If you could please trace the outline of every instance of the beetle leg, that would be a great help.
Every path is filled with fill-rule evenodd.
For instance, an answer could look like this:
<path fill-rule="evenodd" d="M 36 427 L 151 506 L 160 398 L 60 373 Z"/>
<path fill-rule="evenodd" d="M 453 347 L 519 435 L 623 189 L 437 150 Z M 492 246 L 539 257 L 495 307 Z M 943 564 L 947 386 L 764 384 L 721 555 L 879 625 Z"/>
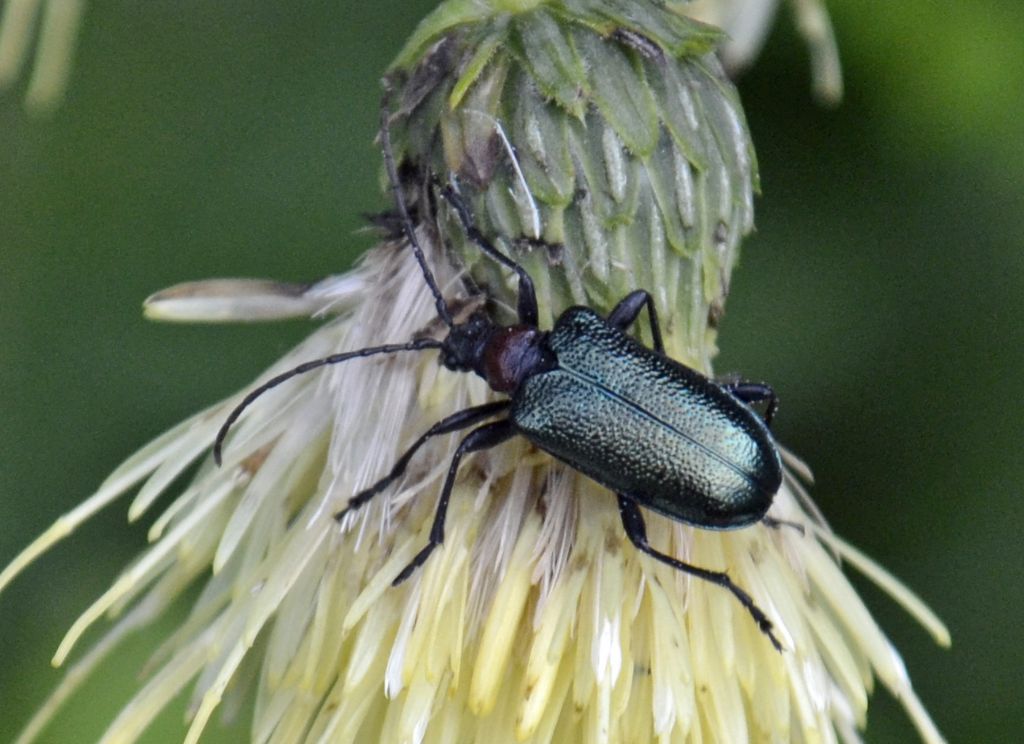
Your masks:
<path fill-rule="evenodd" d="M 428 543 L 393 581 L 391 585 L 397 585 L 408 579 L 417 568 L 424 563 L 435 548 L 444 542 L 444 525 L 450 496 L 461 459 L 467 453 L 493 447 L 514 436 L 516 432 L 510 420 L 504 419 L 499 421 L 486 424 L 470 432 L 460 443 L 454 454 L 442 489 Z"/>
<path fill-rule="evenodd" d="M 538 306 L 533 281 L 524 267 L 494 246 L 475 225 L 465 202 L 450 184 L 441 187 L 440 193 L 451 206 L 458 217 L 467 236 L 487 255 L 516 273 L 519 281 L 518 288 L 517 310 L 518 320 L 520 324 L 536 327 L 538 320 Z"/>
<path fill-rule="evenodd" d="M 798 532 L 801 536 L 805 536 L 806 532 L 803 524 L 795 521 L 779 519 L 769 516 L 765 516 L 760 520 L 765 526 L 771 529 L 781 529 L 785 527 L 791 528 Z"/>
<path fill-rule="evenodd" d="M 748 404 L 767 401 L 768 405 L 763 418 L 765 422 L 769 427 L 779 405 L 777 395 L 771 386 L 763 383 L 743 382 L 721 382 L 721 387 L 741 401 Z"/>
<path fill-rule="evenodd" d="M 390 472 L 370 487 L 358 493 L 349 499 L 344 509 L 335 514 L 335 519 L 340 521 L 350 512 L 360 507 L 401 477 L 413 456 L 424 443 L 432 437 L 453 432 L 470 426 L 498 413 L 509 406 L 512 401 L 502 400 L 468 408 L 457 412 L 443 419 L 435 424 L 415 441 L 397 461 Z"/>
<path fill-rule="evenodd" d="M 608 322 L 620 330 L 625 331 L 638 317 L 644 306 L 648 309 L 654 349 L 661 354 L 665 354 L 657 313 L 653 299 L 648 291 L 640 289 L 630 293 L 615 306 L 607 318 Z"/>
<path fill-rule="evenodd" d="M 729 590 L 749 612 L 760 629 L 769 639 L 775 648 L 781 652 L 782 646 L 772 631 L 772 623 L 747 593 L 733 582 L 725 572 L 715 572 L 685 563 L 653 549 L 648 543 L 645 523 L 637 503 L 622 494 L 618 494 L 619 509 L 624 529 L 628 537 L 638 550 L 678 570 L 685 572 Z"/>

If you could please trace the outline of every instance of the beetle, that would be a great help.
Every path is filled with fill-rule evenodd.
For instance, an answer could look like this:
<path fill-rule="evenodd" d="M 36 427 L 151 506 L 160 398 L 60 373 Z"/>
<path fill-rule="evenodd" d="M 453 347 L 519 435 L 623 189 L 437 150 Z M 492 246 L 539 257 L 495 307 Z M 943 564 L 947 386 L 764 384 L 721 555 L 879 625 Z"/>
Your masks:
<path fill-rule="evenodd" d="M 213 450 L 218 465 L 228 430 L 246 408 L 263 393 L 297 375 L 352 359 L 409 351 L 439 350 L 441 364 L 451 371 L 476 373 L 505 398 L 461 410 L 439 421 L 416 440 L 377 483 L 351 497 L 336 520 L 364 505 L 401 477 L 415 453 L 431 438 L 476 426 L 457 444 L 439 497 L 428 543 L 392 582 L 402 584 L 443 542 L 447 509 L 461 461 L 468 453 L 494 447 L 517 435 L 616 493 L 622 526 L 637 550 L 671 567 L 727 589 L 737 598 L 778 651 L 782 649 L 768 618 L 748 594 L 724 573 L 695 566 L 656 550 L 649 544 L 641 506 L 697 528 L 720 530 L 747 527 L 765 518 L 783 477 L 780 457 L 768 427 L 779 403 L 772 388 L 760 383 L 715 381 L 666 356 L 653 297 L 643 289 L 631 292 L 604 318 L 591 308 L 575 306 L 562 313 L 548 332 L 538 328 L 538 306 L 532 278 L 522 266 L 498 249 L 476 226 L 466 206 L 451 185 L 434 185 L 456 214 L 468 238 L 485 254 L 518 276 L 517 323 L 501 326 L 481 310 L 457 323 L 425 259 L 402 193 L 389 136 L 389 115 L 386 104 L 382 111 L 381 138 L 384 162 L 405 237 L 419 265 L 448 335 L 442 340 L 422 338 L 336 354 L 300 365 L 252 390 L 230 414 L 217 435 Z M 626 333 L 646 307 L 654 348 L 647 348 Z M 768 404 L 763 420 L 750 406 L 756 402 Z"/>

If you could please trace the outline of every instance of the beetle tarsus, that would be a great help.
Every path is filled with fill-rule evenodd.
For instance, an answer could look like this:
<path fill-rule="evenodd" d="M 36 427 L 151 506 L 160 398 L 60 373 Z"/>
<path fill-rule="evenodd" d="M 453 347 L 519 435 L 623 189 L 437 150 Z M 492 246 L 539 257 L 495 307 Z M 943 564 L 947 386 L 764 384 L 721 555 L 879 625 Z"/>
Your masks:
<path fill-rule="evenodd" d="M 764 525 L 772 529 L 780 529 L 784 527 L 788 527 L 793 529 L 798 532 L 801 536 L 806 536 L 806 531 L 804 525 L 798 522 L 774 518 L 775 517 L 765 516 L 761 520 Z"/>
<path fill-rule="evenodd" d="M 437 546 L 432 543 L 428 543 L 426 547 L 419 552 L 416 556 L 401 572 L 392 582 L 392 586 L 395 587 L 401 584 L 410 578 L 414 571 L 424 563 L 432 551 Z"/>

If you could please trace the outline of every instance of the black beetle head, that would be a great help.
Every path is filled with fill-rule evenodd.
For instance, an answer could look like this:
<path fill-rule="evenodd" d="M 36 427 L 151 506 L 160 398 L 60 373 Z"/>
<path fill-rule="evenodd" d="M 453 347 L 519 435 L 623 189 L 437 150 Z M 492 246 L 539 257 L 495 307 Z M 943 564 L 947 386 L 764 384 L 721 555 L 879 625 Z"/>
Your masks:
<path fill-rule="evenodd" d="M 483 352 L 489 339 L 498 327 L 482 312 L 475 312 L 465 322 L 454 325 L 443 343 L 440 362 L 448 369 L 461 372 L 478 371 Z"/>

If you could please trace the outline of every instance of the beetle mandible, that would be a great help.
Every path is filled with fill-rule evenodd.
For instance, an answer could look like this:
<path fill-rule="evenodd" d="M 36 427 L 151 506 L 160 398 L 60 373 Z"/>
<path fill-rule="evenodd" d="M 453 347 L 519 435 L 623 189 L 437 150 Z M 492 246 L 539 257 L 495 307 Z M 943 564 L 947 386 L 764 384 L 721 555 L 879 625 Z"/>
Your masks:
<path fill-rule="evenodd" d="M 648 542 L 641 506 L 695 527 L 720 530 L 746 527 L 764 518 L 782 481 L 780 456 L 767 426 L 778 405 L 774 391 L 767 385 L 743 382 L 716 382 L 666 356 L 653 297 L 645 290 L 632 291 L 604 318 L 588 307 L 572 307 L 559 316 L 550 332 L 539 330 L 537 301 L 531 277 L 522 266 L 498 249 L 477 228 L 468 210 L 451 185 L 440 187 L 440 194 L 455 212 L 467 236 L 483 253 L 518 275 L 517 324 L 503 327 L 481 310 L 457 324 L 423 255 L 401 189 L 389 135 L 390 116 L 386 103 L 382 110 L 381 139 L 385 166 L 405 235 L 448 332 L 443 341 L 420 339 L 344 352 L 308 362 L 273 378 L 250 392 L 228 417 L 218 433 L 213 452 L 218 465 L 227 432 L 243 411 L 264 392 L 301 373 L 358 358 L 408 351 L 439 350 L 441 364 L 452 371 L 476 373 L 507 398 L 464 409 L 442 419 L 418 438 L 379 482 L 352 496 L 336 520 L 359 508 L 400 478 L 417 450 L 430 438 L 476 426 L 458 443 L 442 487 L 428 543 L 393 581 L 394 586 L 409 578 L 443 542 L 446 512 L 460 463 L 467 453 L 490 448 L 518 435 L 616 493 L 624 532 L 638 550 L 668 566 L 728 589 L 747 610 L 777 650 L 782 648 L 766 615 L 727 574 L 692 565 L 655 550 Z M 646 307 L 654 346 L 650 350 L 625 333 Z M 768 403 L 763 421 L 748 405 L 759 402 Z"/>

